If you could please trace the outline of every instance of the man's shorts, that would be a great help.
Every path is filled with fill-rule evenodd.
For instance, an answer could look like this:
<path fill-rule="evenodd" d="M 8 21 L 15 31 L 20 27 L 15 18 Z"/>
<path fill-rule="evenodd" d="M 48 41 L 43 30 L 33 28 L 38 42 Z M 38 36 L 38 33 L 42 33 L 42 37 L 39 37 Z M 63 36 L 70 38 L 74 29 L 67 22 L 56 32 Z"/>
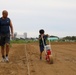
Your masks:
<path fill-rule="evenodd" d="M 4 46 L 6 44 L 10 44 L 10 34 L 3 34 L 5 35 L 0 35 L 0 46 Z"/>
<path fill-rule="evenodd" d="M 40 45 L 40 52 L 42 53 L 44 50 L 44 46 L 42 45 Z"/>

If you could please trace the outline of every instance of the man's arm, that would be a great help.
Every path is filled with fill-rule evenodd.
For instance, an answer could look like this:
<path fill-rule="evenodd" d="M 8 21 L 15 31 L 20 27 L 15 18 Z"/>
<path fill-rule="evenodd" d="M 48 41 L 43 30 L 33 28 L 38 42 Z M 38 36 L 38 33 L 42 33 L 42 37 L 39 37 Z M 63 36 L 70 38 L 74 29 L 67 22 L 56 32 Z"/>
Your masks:
<path fill-rule="evenodd" d="M 12 22 L 10 20 L 10 25 L 11 33 L 12 37 L 14 37 L 13 28 Z"/>
<path fill-rule="evenodd" d="M 0 31 L 1 29 L 1 17 L 0 19 Z M 1 34 L 1 30 L 0 32 Z"/>

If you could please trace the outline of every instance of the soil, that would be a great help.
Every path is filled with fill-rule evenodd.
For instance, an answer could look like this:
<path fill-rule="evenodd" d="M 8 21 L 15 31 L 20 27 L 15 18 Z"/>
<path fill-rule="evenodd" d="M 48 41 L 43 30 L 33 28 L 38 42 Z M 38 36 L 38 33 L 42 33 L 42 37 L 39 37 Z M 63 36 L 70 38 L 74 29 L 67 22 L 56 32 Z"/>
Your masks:
<path fill-rule="evenodd" d="M 54 63 L 52 64 L 48 64 L 50 63 L 46 62 L 45 57 L 45 53 L 43 53 L 43 58 L 41 61 L 39 58 L 39 48 L 38 43 L 32 43 L 28 44 L 12 44 L 12 46 L 10 50 L 9 57 L 10 60 L 9 63 L 4 62 L 0 62 L 0 75 L 76 75 L 76 43 L 52 43 L 52 47 L 53 55 Z M 0 55 L 0 60 L 1 58 L 1 53 Z"/>

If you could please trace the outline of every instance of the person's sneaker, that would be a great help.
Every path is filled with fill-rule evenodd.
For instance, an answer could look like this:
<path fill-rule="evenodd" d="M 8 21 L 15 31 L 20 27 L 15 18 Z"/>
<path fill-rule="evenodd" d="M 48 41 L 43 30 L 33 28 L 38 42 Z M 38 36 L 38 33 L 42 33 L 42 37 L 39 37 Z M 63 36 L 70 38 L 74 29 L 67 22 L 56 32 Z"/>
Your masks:
<path fill-rule="evenodd" d="M 40 60 L 42 60 L 42 57 L 40 57 Z"/>
<path fill-rule="evenodd" d="M 4 58 L 2 58 L 0 62 L 5 62 L 7 60 Z"/>
<path fill-rule="evenodd" d="M 7 56 L 5 59 L 6 62 L 9 62 L 9 60 Z"/>

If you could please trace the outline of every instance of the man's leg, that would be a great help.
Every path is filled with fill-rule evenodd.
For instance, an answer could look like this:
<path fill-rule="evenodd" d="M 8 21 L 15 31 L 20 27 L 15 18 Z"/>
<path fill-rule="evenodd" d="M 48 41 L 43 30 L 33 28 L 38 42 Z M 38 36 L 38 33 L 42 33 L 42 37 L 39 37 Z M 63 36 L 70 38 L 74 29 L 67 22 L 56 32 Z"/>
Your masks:
<path fill-rule="evenodd" d="M 10 48 L 9 44 L 7 42 L 6 47 L 6 57 L 8 57 L 9 52 Z"/>
<path fill-rule="evenodd" d="M 5 62 L 5 37 L 3 36 L 1 36 L 0 42 L 1 48 L 1 52 L 2 58 L 1 62 Z"/>
<path fill-rule="evenodd" d="M 6 57 L 8 57 L 10 46 L 10 34 L 7 34 L 5 38 L 6 50 Z"/>
<path fill-rule="evenodd" d="M 5 58 L 4 53 L 4 46 L 1 46 L 1 53 L 3 58 Z"/>
<path fill-rule="evenodd" d="M 10 61 L 9 60 L 8 58 L 10 46 L 10 38 L 9 34 L 7 35 L 6 35 L 5 39 L 6 51 L 6 62 Z"/>
<path fill-rule="evenodd" d="M 6 43 L 6 58 L 5 56 L 6 62 L 9 62 L 8 56 L 9 52 L 9 45 L 10 44 Z"/>

